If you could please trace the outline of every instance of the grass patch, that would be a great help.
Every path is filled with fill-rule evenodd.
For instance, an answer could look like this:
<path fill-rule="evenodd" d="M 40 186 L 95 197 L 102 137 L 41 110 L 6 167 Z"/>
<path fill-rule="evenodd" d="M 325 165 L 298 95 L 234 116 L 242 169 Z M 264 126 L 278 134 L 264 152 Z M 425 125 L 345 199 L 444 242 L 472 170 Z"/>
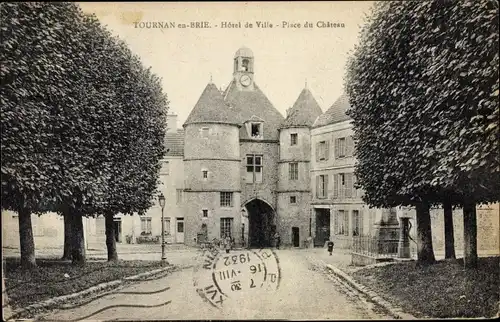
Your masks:
<path fill-rule="evenodd" d="M 81 291 L 101 283 L 109 282 L 160 268 L 163 264 L 159 261 L 118 261 L 114 263 L 105 261 L 88 261 L 85 266 L 72 265 L 72 262 L 52 259 L 37 259 L 37 267 L 30 270 L 21 269 L 19 259 L 9 258 L 5 258 L 6 290 L 10 306 L 14 309 L 22 308 L 35 303 L 55 297 L 66 295 Z"/>
<path fill-rule="evenodd" d="M 450 318 L 465 317 L 469 318 L 486 317 L 493 317 L 498 313 L 500 285 L 499 272 L 500 257 L 487 257 L 478 259 L 478 269 L 465 270 L 463 266 L 463 259 L 439 261 L 432 265 L 424 266 L 420 265 L 416 262 L 409 262 L 373 268 L 362 269 L 353 273 L 353 277 L 361 283 L 369 287 L 391 302 L 398 305 L 405 311 L 417 317 Z"/>

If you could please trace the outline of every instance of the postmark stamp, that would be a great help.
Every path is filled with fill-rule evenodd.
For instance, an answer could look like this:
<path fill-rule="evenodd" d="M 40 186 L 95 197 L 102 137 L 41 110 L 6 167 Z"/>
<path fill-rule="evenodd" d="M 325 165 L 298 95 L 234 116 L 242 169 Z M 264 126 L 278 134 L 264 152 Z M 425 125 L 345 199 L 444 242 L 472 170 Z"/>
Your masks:
<path fill-rule="evenodd" d="M 222 252 L 218 249 L 215 248 L 206 250 L 199 256 L 197 264 L 194 269 L 194 285 L 198 294 L 207 302 L 213 306 L 220 309 L 224 307 L 224 302 L 248 296 L 252 296 L 261 292 L 275 292 L 279 287 L 281 279 L 281 272 L 278 258 L 276 253 L 271 249 L 262 249 L 234 250 L 229 253 Z"/>

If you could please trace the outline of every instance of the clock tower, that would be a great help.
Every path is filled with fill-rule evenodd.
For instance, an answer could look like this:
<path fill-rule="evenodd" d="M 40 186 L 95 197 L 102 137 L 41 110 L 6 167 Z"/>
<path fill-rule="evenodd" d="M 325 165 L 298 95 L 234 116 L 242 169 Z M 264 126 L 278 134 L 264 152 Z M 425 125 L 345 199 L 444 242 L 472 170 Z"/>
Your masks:
<path fill-rule="evenodd" d="M 233 75 L 236 85 L 239 90 L 248 91 L 252 91 L 254 88 L 254 59 L 253 52 L 249 48 L 245 47 L 241 47 L 235 54 L 234 59 L 234 70 Z"/>

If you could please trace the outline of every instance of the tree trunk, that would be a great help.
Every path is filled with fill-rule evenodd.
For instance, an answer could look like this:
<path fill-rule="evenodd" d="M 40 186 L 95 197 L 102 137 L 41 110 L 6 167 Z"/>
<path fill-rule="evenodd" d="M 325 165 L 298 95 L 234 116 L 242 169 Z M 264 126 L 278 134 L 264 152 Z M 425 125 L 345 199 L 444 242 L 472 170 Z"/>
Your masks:
<path fill-rule="evenodd" d="M 416 205 L 416 212 L 417 234 L 417 252 L 418 262 L 428 264 L 435 263 L 435 258 L 433 248 L 431 227 L 430 208 L 429 204 L 425 203 L 420 203 Z"/>
<path fill-rule="evenodd" d="M 72 236 L 72 262 L 75 264 L 84 265 L 86 260 L 85 247 L 85 239 L 83 227 L 83 217 L 80 212 L 73 209 L 72 213 L 70 215 L 71 220 Z"/>
<path fill-rule="evenodd" d="M 464 228 L 464 262 L 465 268 L 477 268 L 477 261 L 478 257 L 477 252 L 477 232 L 476 211 L 476 207 L 475 203 L 468 202 L 464 202 L 463 212 Z"/>
<path fill-rule="evenodd" d="M 445 259 L 456 259 L 454 244 L 454 236 L 453 215 L 452 206 L 451 202 L 447 201 L 443 203 L 444 215 L 444 224 L 445 246 Z"/>
<path fill-rule="evenodd" d="M 71 238 L 72 234 L 71 223 L 71 214 L 70 214 L 66 211 L 63 212 L 64 222 L 64 248 L 62 260 L 71 260 L 72 256 L 71 253 L 72 245 Z"/>
<path fill-rule="evenodd" d="M 105 222 L 106 242 L 108 258 L 108 261 L 117 261 L 118 257 L 116 247 L 115 233 L 114 220 L 114 214 L 110 213 L 105 215 Z"/>
<path fill-rule="evenodd" d="M 19 222 L 20 249 L 21 251 L 21 266 L 24 268 L 31 268 L 36 266 L 35 253 L 35 249 L 30 211 L 25 209 L 21 209 L 18 216 Z"/>

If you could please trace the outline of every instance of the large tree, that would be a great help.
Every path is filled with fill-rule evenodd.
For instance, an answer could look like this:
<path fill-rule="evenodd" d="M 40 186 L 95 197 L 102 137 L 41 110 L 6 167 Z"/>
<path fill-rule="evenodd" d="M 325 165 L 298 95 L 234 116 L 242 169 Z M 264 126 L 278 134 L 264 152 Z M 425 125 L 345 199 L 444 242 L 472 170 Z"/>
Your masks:
<path fill-rule="evenodd" d="M 160 79 L 145 68 L 138 57 L 134 55 L 123 41 L 116 38 L 112 46 L 113 51 L 120 52 L 121 56 L 114 59 L 115 71 L 110 80 L 114 85 L 118 105 L 113 112 L 113 118 L 115 133 L 109 149 L 112 172 L 108 182 L 105 198 L 100 211 L 105 216 L 106 236 L 106 243 L 108 251 L 108 260 L 118 260 L 115 237 L 114 216 L 119 213 L 124 214 L 143 213 L 152 206 L 152 199 L 158 183 L 160 160 L 164 153 L 164 141 L 168 101 L 166 95 L 162 91 Z"/>
<path fill-rule="evenodd" d="M 101 27 L 95 16 L 84 15 L 76 4 L 70 3 L 3 3 L 1 8 L 2 18 L 1 24 L 2 40 L 1 47 L 2 153 L 2 208 L 16 210 L 19 214 L 21 247 L 21 259 L 26 266 L 35 265 L 34 246 L 31 225 L 30 214 L 55 211 L 65 215 L 65 236 L 71 236 L 71 257 L 75 263 L 85 263 L 85 249 L 83 229 L 83 217 L 100 213 L 113 198 L 138 204 L 133 209 L 144 209 L 145 201 L 137 202 L 128 191 L 124 192 L 111 186 L 111 182 L 122 180 L 133 172 L 134 181 L 128 183 L 142 199 L 150 199 L 156 183 L 158 163 L 163 147 L 166 98 L 162 95 L 158 80 L 142 67 L 123 44 L 118 42 L 108 31 Z M 116 165 L 128 158 L 134 160 L 133 166 L 120 168 L 120 177 L 116 176 Z M 128 91 L 137 99 L 131 102 Z M 69 243 L 65 242 L 65 251 L 69 250 Z M 130 140 L 123 139 L 125 134 Z"/>
<path fill-rule="evenodd" d="M 55 134 L 53 130 L 53 105 L 65 97 L 69 78 L 62 66 L 65 58 L 58 49 L 64 41 L 64 28 L 72 29 L 76 12 L 70 4 L 51 5 L 40 3 L 1 3 L 0 8 L 0 30 L 1 34 L 0 51 L 0 99 L 1 103 L 2 153 L 1 169 L 2 175 L 2 208 L 19 212 L 19 228 L 21 251 L 21 261 L 23 266 L 32 266 L 36 265 L 31 220 L 31 213 L 48 210 L 44 207 L 52 201 L 55 179 L 59 174 L 60 169 L 57 164 L 52 150 Z"/>
<path fill-rule="evenodd" d="M 448 213 L 450 203 L 464 206 L 466 262 L 469 248 L 475 248 L 475 203 L 495 200 L 498 189 L 498 135 L 493 124 L 498 121 L 498 97 L 491 98 L 498 89 L 498 28 L 498 11 L 494 9 L 494 3 L 487 1 L 467 2 L 446 1 L 392 2 L 377 4 L 369 21 L 362 33 L 361 42 L 349 64 L 346 88 L 353 108 L 351 112 L 357 137 L 358 163 L 356 170 L 359 184 L 366 190 L 365 201 L 379 206 L 409 204 L 417 208 L 417 229 L 419 237 L 419 260 L 434 261 L 428 205 L 445 203 Z M 460 74 L 473 76 L 465 81 Z M 482 40 L 488 42 L 484 46 L 477 43 Z M 478 126 L 473 123 L 482 120 Z"/>

